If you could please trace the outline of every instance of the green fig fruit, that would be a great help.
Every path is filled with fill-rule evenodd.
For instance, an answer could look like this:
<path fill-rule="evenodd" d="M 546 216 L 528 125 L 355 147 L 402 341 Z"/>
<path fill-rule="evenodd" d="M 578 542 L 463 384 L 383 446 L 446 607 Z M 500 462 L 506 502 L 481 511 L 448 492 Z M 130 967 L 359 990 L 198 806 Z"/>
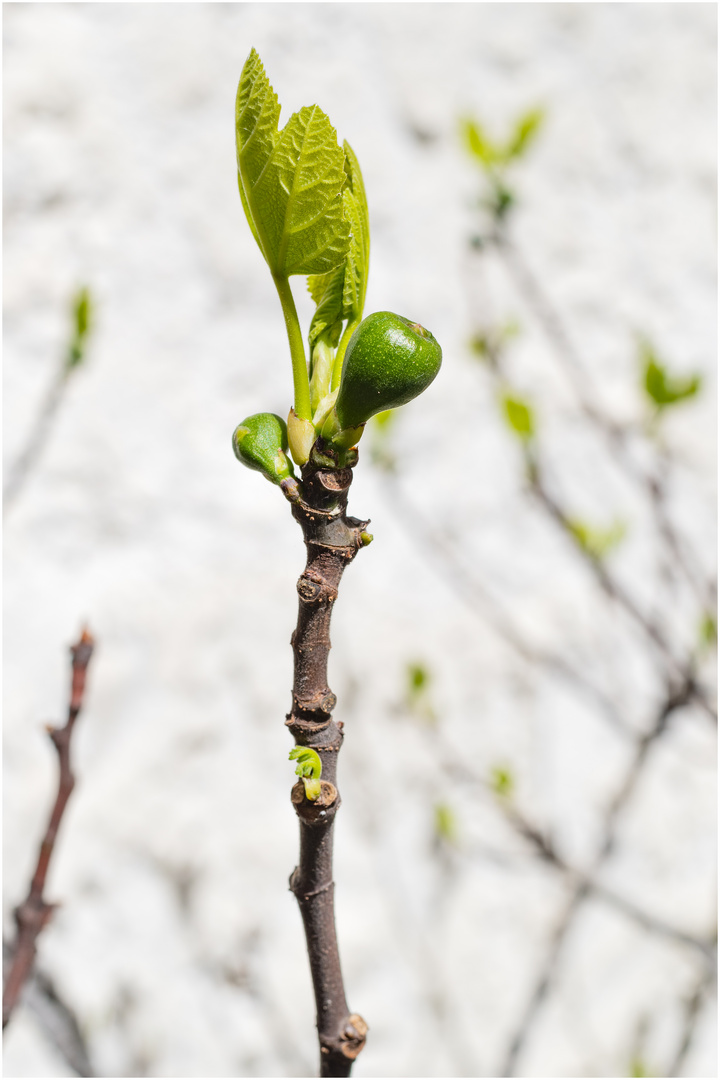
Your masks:
<path fill-rule="evenodd" d="M 335 412 L 341 429 L 357 428 L 375 414 L 407 403 L 427 388 L 439 373 L 443 352 L 432 334 L 419 324 L 387 311 L 373 313 L 363 320 L 350 339 L 345 355 Z"/>
<path fill-rule="evenodd" d="M 272 483 L 279 484 L 293 476 L 293 466 L 285 452 L 288 448 L 287 428 L 285 423 L 277 414 L 261 413 L 246 418 L 233 432 L 233 447 L 236 458 L 249 468 L 262 472 Z"/>

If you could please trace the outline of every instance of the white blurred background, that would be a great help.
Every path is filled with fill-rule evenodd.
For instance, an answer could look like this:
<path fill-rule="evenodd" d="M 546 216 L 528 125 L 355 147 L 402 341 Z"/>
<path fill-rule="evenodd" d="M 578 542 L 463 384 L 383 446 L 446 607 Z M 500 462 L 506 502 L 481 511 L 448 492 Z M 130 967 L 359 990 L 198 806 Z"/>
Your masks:
<path fill-rule="evenodd" d="M 62 903 L 39 942 L 38 965 L 78 1023 L 95 1076 L 315 1076 L 314 1009 L 299 912 L 287 885 L 298 845 L 287 729 L 297 577 L 305 563 L 301 536 L 279 491 L 234 461 L 229 438 L 240 419 L 261 409 L 287 414 L 292 381 L 280 307 L 237 196 L 233 120 L 236 83 L 250 47 L 257 47 L 287 118 L 316 101 L 359 155 L 368 194 L 373 244 L 366 312 L 386 308 L 423 322 L 444 347 L 442 375 L 385 431 L 365 434 L 349 510 L 371 520 L 375 541 L 347 571 L 335 611 L 330 676 L 345 729 L 335 871 L 339 938 L 349 1003 L 371 1026 L 355 1076 L 715 1076 L 715 724 L 696 700 L 673 711 L 638 763 L 638 748 L 662 711 L 672 667 L 638 620 L 601 585 L 605 573 L 660 630 L 682 666 L 691 658 L 707 701 L 714 686 L 711 597 L 715 572 L 716 10 L 713 4 L 11 4 L 4 7 L 5 470 L 20 456 L 66 349 L 73 292 L 87 284 L 94 300 L 95 326 L 35 464 L 5 515 L 5 937 L 13 939 L 12 909 L 24 897 L 53 795 L 56 761 L 42 724 L 62 718 L 68 683 L 67 649 L 86 620 L 98 641 L 74 746 L 77 783 L 51 867 L 47 898 Z M 533 144 L 513 167 L 510 236 L 565 328 L 562 333 L 506 258 L 468 244 L 483 228 L 483 172 L 461 142 L 459 118 L 473 115 L 500 139 L 526 109 L 540 106 L 546 116 Z M 596 567 L 527 487 L 520 443 L 504 421 L 497 397 L 507 383 L 533 406 L 548 486 L 573 517 L 601 528 L 621 520 L 626 535 Z M 5 1076 L 74 1076 L 66 1040 L 30 1002 L 14 1014 L 5 1039 Z M 700 394 L 665 411 L 649 433 L 637 338 L 647 336 L 674 377 L 702 374 Z M 512 321 L 520 331 L 502 348 L 502 372 L 474 354 L 468 342 Z M 629 433 L 625 466 L 577 399 L 580 395 Z M 661 477 L 664 513 L 683 556 L 673 552 L 640 473 Z M 599 860 L 614 800 L 619 800 L 611 852 Z M 294 279 L 305 326 L 312 308 Z M 562 354 L 565 332 L 578 358 Z"/>

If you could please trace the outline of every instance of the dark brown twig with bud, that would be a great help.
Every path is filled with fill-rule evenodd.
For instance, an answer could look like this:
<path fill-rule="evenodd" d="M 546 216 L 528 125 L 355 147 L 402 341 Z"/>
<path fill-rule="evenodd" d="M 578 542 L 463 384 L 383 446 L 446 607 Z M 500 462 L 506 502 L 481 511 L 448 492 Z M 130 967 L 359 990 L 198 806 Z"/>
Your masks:
<path fill-rule="evenodd" d="M 94 648 L 94 640 L 85 628 L 77 643 L 71 647 L 72 665 L 71 692 L 66 725 L 61 728 L 48 728 L 48 732 L 59 756 L 59 780 L 57 794 L 45 835 L 42 841 L 35 870 L 27 897 L 15 911 L 17 934 L 11 967 L 5 984 L 3 998 L 3 1029 L 7 1025 L 34 964 L 37 938 L 52 916 L 56 905 L 46 902 L 43 896 L 47 874 L 62 817 L 75 782 L 70 763 L 70 744 L 75 722 L 82 708 L 87 670 Z"/>
<path fill-rule="evenodd" d="M 364 529 L 368 523 L 346 516 L 348 492 L 352 479 L 352 469 L 317 469 L 310 464 L 303 469 L 302 497 L 286 491 L 292 502 L 293 515 L 301 526 L 307 549 L 307 564 L 297 584 L 299 607 L 297 627 L 293 635 L 294 673 L 292 710 L 285 721 L 298 746 L 313 748 L 322 761 L 321 795 L 315 801 L 308 800 L 302 780 L 293 787 L 292 802 L 300 822 L 300 860 L 290 879 L 290 887 L 297 899 L 303 919 L 316 1002 L 322 1077 L 347 1077 L 364 1044 L 368 1025 L 358 1014 L 351 1014 L 346 1001 L 335 930 L 332 867 L 333 824 L 340 800 L 337 784 L 337 758 L 343 739 L 342 724 L 331 717 L 336 700 L 327 683 L 327 665 L 330 646 L 329 629 L 332 611 L 343 570 L 370 538 Z"/>

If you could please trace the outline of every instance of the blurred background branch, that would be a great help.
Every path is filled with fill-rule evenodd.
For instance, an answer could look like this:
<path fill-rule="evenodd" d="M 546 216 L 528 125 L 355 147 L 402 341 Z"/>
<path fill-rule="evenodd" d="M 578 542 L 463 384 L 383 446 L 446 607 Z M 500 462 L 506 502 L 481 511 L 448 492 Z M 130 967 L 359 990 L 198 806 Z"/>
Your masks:
<path fill-rule="evenodd" d="M 506 820 L 544 862 L 566 877 L 570 887 L 548 940 L 546 954 L 510 1034 L 497 1075 L 513 1076 L 557 979 L 566 940 L 586 900 L 596 896 L 633 921 L 640 930 L 666 937 L 690 949 L 703 960 L 696 988 L 687 999 L 685 1024 L 666 1076 L 677 1076 L 689 1049 L 701 1000 L 713 982 L 716 965 L 716 929 L 702 937 L 668 923 L 603 884 L 600 873 L 621 839 L 623 818 L 648 770 L 653 746 L 665 735 L 675 714 L 696 703 L 716 725 L 717 715 L 711 689 L 697 675 L 706 647 L 716 639 L 716 580 L 702 569 L 690 539 L 675 528 L 668 506 L 668 482 L 677 469 L 673 451 L 662 435 L 665 413 L 696 398 L 703 388 L 701 374 L 673 375 L 646 336 L 639 337 L 637 348 L 647 418 L 642 422 L 615 417 L 599 400 L 563 320 L 529 265 L 512 226 L 518 201 L 513 172 L 541 132 L 545 111 L 534 107 L 521 115 L 505 140 L 492 142 L 478 120 L 465 119 L 462 124 L 463 139 L 481 174 L 480 229 L 470 238 L 470 249 L 477 260 L 500 259 L 522 304 L 530 311 L 551 346 L 550 355 L 570 386 L 581 418 L 601 435 L 610 461 L 652 511 L 653 542 L 676 584 L 689 590 L 695 604 L 697 632 L 677 632 L 676 608 L 672 602 L 647 614 L 612 570 L 613 554 L 626 538 L 628 525 L 611 507 L 605 524 L 593 524 L 569 511 L 554 492 L 563 485 L 558 477 L 551 482 L 541 455 L 541 426 L 530 398 L 513 385 L 511 355 L 521 329 L 515 320 L 476 323 L 469 347 L 482 362 L 505 423 L 520 445 L 526 492 L 568 539 L 605 596 L 642 631 L 637 647 L 648 654 L 656 675 L 660 702 L 637 734 L 618 706 L 591 679 L 569 650 L 551 655 L 528 644 L 490 596 L 478 566 L 469 571 L 457 549 L 408 501 L 395 463 L 393 414 L 380 415 L 374 422 L 372 458 L 391 490 L 390 503 L 415 541 L 473 612 L 492 626 L 529 667 L 547 667 L 588 699 L 630 742 L 631 750 L 603 816 L 597 848 L 586 870 L 574 869 L 541 826 L 520 811 L 512 794 L 512 772 L 498 767 L 492 781 L 484 780 L 463 764 L 457 750 L 442 742 L 439 719 L 429 701 L 430 673 L 415 662 L 408 667 L 408 710 L 433 724 L 423 726 L 447 777 L 494 790 Z M 459 826 L 450 807 L 444 804 L 436 811 L 435 832 L 445 843 L 457 847 Z M 476 304 L 470 275 L 467 282 L 470 309 L 488 309 L 488 297 Z"/>
<path fill-rule="evenodd" d="M 74 295 L 71 305 L 71 334 L 66 350 L 54 379 L 49 386 L 34 418 L 22 449 L 9 467 L 3 488 L 3 517 L 10 513 L 40 460 L 43 452 L 51 440 L 54 423 L 73 375 L 85 360 L 88 341 L 94 322 L 94 308 L 89 289 L 83 286 Z"/>

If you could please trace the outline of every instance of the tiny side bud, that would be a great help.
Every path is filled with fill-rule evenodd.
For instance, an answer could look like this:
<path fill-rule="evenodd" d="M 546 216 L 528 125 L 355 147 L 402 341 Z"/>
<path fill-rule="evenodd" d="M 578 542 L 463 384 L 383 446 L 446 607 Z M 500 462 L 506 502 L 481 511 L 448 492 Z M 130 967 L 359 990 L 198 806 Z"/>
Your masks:
<path fill-rule="evenodd" d="M 295 410 L 291 407 L 288 417 L 287 426 L 288 441 L 291 454 L 293 459 L 298 466 L 306 465 L 316 438 L 316 431 L 311 421 L 300 418 L 296 415 Z"/>

